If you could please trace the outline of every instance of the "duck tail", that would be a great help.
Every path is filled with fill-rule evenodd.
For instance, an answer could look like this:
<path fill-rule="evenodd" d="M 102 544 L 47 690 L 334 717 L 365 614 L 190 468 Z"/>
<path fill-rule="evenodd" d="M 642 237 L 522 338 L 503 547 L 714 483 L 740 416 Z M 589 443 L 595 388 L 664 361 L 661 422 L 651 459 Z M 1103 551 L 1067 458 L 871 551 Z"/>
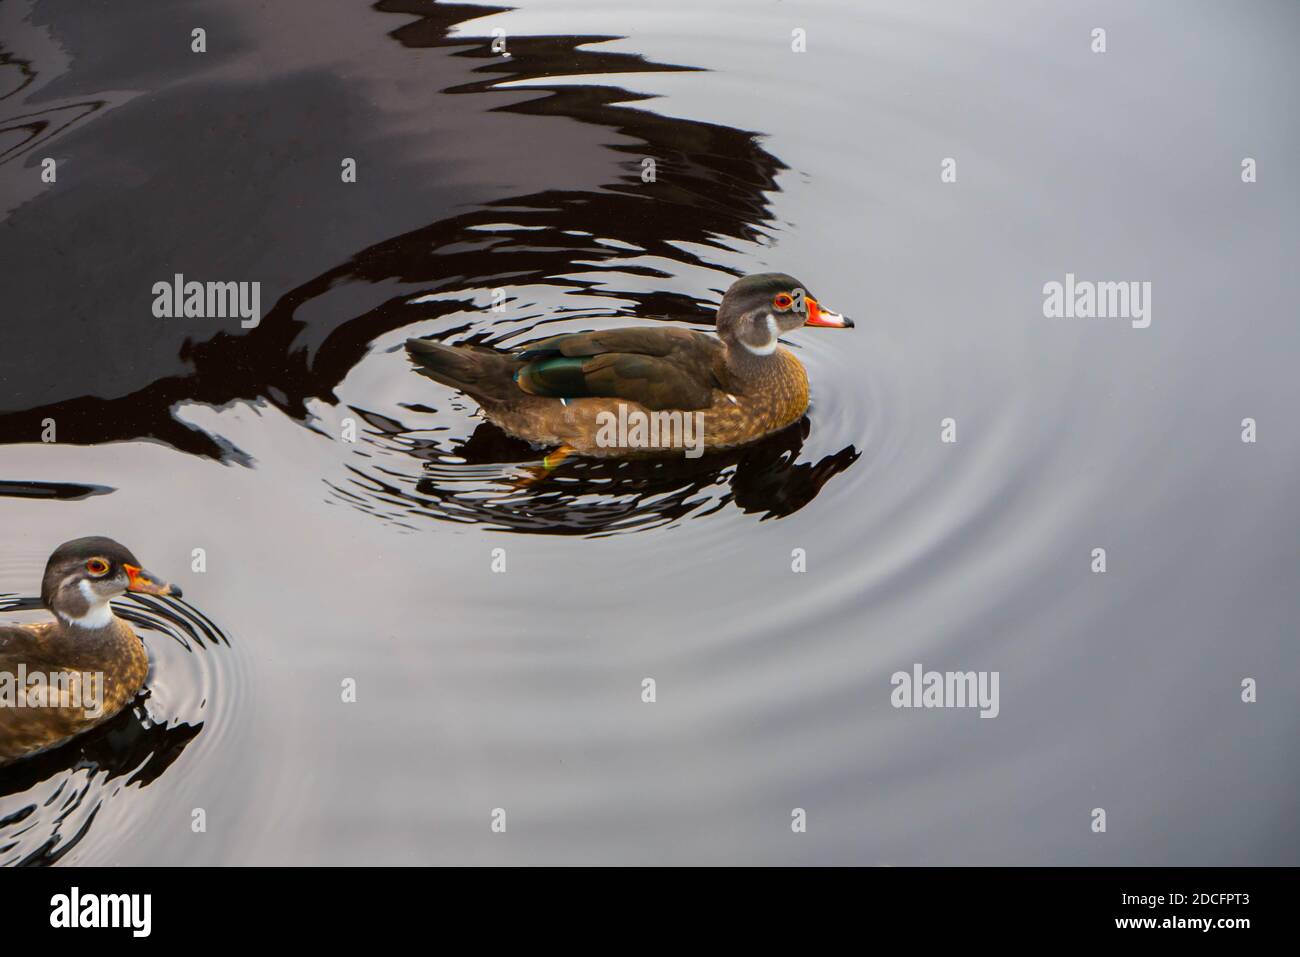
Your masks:
<path fill-rule="evenodd" d="M 463 391 L 481 403 L 504 400 L 511 391 L 517 391 L 514 381 L 514 373 L 519 363 L 512 355 L 480 346 L 450 346 L 427 339 L 407 339 L 406 346 L 408 354 L 416 366 L 416 371 L 450 387 Z"/>

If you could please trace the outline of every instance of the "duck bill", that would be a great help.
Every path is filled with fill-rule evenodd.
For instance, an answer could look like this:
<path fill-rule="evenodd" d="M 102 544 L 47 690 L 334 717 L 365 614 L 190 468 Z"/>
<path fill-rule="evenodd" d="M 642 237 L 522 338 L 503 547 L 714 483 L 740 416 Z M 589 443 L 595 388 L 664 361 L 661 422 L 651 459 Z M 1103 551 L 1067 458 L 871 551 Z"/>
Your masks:
<path fill-rule="evenodd" d="M 159 579 L 138 566 L 127 564 L 123 566 L 128 574 L 129 582 L 127 588 L 128 592 L 133 592 L 154 595 L 180 597 L 182 593 L 181 589 Z"/>
<path fill-rule="evenodd" d="M 821 307 L 816 300 L 810 297 L 805 297 L 807 312 L 806 326 L 813 326 L 835 328 L 854 328 L 854 322 L 846 316 Z"/>

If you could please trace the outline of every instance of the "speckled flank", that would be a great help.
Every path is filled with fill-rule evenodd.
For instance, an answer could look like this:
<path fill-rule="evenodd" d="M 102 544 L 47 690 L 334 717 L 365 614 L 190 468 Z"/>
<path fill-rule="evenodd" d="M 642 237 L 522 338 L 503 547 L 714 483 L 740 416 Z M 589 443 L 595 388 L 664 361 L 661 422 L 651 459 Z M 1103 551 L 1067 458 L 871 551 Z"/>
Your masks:
<path fill-rule="evenodd" d="M 112 718 L 134 699 L 146 682 L 150 662 L 145 647 L 129 625 L 116 617 L 108 628 L 92 633 L 68 634 L 55 622 L 0 628 L 0 670 L 16 675 L 21 662 L 29 672 L 103 674 L 102 711 L 89 715 L 83 701 L 66 707 L 51 706 L 47 701 L 40 707 L 0 709 L 0 764 L 47 750 Z"/>
<path fill-rule="evenodd" d="M 702 410 L 706 449 L 721 449 L 746 444 L 788 427 L 807 411 L 809 399 L 808 377 L 800 361 L 783 346 L 764 364 L 760 373 L 747 380 L 743 393 L 714 389 L 712 404 Z M 569 399 L 566 404 L 552 398 L 525 395 L 509 404 L 485 404 L 486 418 L 513 436 L 544 446 L 570 445 L 577 454 L 593 457 L 654 457 L 684 454 L 681 447 L 658 448 L 602 446 L 597 443 L 601 411 L 618 415 L 619 408 L 653 414 L 638 403 L 618 398 L 588 397 Z"/>

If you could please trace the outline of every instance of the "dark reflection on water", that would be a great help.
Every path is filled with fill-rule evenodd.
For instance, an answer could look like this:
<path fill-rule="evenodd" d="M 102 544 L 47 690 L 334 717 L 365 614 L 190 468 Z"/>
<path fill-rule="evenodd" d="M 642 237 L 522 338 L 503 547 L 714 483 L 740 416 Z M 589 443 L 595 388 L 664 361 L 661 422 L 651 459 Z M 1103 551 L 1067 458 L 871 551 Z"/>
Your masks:
<path fill-rule="evenodd" d="M 93 496 L 111 493 L 113 489 L 108 487 L 84 484 L 80 483 L 0 480 L 0 495 L 15 498 L 77 500 Z"/>
<path fill-rule="evenodd" d="M 23 796 L 45 782 L 56 780 L 60 782 L 39 807 L 36 803 L 26 803 L 0 820 L 0 863 L 11 867 L 55 864 L 84 838 L 99 811 L 99 803 L 117 778 L 126 777 L 126 786 L 147 787 L 172 765 L 187 745 L 203 730 L 203 723 L 173 725 L 154 721 L 145 709 L 149 695 L 142 693 L 133 703 L 108 722 L 58 748 L 0 770 L 0 800 Z M 58 813 L 48 816 L 41 813 L 57 802 Z"/>
<path fill-rule="evenodd" d="M 80 289 L 62 289 L 59 309 L 51 310 L 32 283 L 41 270 L 13 271 L 6 291 L 12 308 L 43 305 L 47 321 L 41 330 L 15 328 L 16 345 L 44 352 L 52 341 L 75 353 L 71 365 L 105 358 L 93 349 L 132 349 L 130 363 L 94 362 L 95 395 L 69 375 L 52 382 L 37 362 L 12 363 L 4 368 L 14 385 L 0 405 L 0 441 L 31 441 L 42 418 L 56 417 L 61 442 L 91 443 L 148 436 L 194 453 L 238 460 L 237 451 L 171 417 L 174 404 L 186 400 L 214 405 L 264 397 L 301 420 L 308 398 L 332 398 L 334 388 L 377 335 L 412 321 L 404 299 L 422 292 L 446 294 L 475 287 L 552 282 L 579 262 L 599 263 L 618 254 L 597 240 L 607 236 L 669 261 L 699 262 L 677 244 L 686 242 L 725 248 L 722 237 L 756 240 L 769 210 L 762 193 L 776 189 L 774 174 L 784 167 L 757 145 L 753 134 L 714 125 L 675 120 L 610 105 L 640 98 L 614 85 L 530 88 L 523 102 L 488 103 L 490 110 L 570 119 L 635 141 L 607 148 L 628 154 L 618 179 L 581 190 L 542 189 L 486 202 L 361 249 L 323 273 L 284 290 L 254 330 L 157 320 L 149 313 L 151 283 L 171 276 L 163 266 L 175 257 L 140 255 L 119 266 L 123 274 L 98 278 L 116 285 L 114 300 L 136 306 L 113 314 L 114 335 L 104 343 L 71 335 L 74 319 L 97 308 L 92 300 L 77 301 Z M 377 10 L 416 14 L 422 19 L 392 32 L 407 47 L 465 46 L 456 56 L 486 60 L 473 71 L 489 75 L 473 83 L 452 83 L 444 92 L 499 97 L 501 82 L 540 79 L 557 72 L 568 75 L 687 69 L 647 62 L 640 56 L 579 49 L 602 37 L 516 37 L 508 61 L 490 52 L 491 37 L 445 37 L 448 27 L 486 12 L 482 7 L 426 3 L 382 4 Z M 551 167 L 566 165 L 571 131 L 559 124 L 532 128 L 526 147 L 538 183 L 567 179 Z M 691 297 L 666 289 L 629 291 L 647 316 L 700 312 Z M 184 374 L 147 376 L 150 366 L 139 362 L 140 340 L 123 327 L 146 329 L 163 366 L 170 364 L 160 346 L 171 342 Z M 140 157 L 131 162 L 147 167 L 149 149 L 163 154 L 186 147 L 181 130 L 165 130 L 167 149 L 156 139 L 165 131 L 139 130 L 141 144 L 119 144 Z M 156 224 L 169 210 L 138 208 L 149 196 L 106 200 L 119 205 L 122 220 Z M 506 218 L 529 231 L 514 239 L 485 237 L 473 230 Z M 17 266 L 26 211 L 13 213 L 6 236 Z M 193 157 L 191 177 L 207 176 L 223 159 Z M 640 181 L 643 157 L 655 158 L 662 175 L 653 184 Z M 22 398 L 54 390 L 65 392 L 58 400 L 24 408 Z M 194 102 L 186 115 L 222 115 L 221 103 Z M 660 269 L 624 267 L 621 272 L 645 278 L 669 278 Z M 438 199 L 449 211 L 465 204 L 448 188 Z M 323 201 L 322 208 L 299 210 L 299 219 L 338 212 Z M 56 199 L 42 204 L 41 215 L 49 222 Z M 198 89 L 188 95 L 201 101 L 214 93 Z M 311 224 L 302 220 L 296 230 L 310 236 Z M 213 273 L 212 259 L 192 267 Z M 152 243 L 156 227 L 138 239 Z M 431 177 L 408 184 L 418 191 Z M 231 157 L 236 169 L 250 160 Z"/>
<path fill-rule="evenodd" d="M 178 402 L 222 406 L 236 400 L 264 400 L 320 432 L 308 406 L 312 400 L 337 401 L 336 387 L 367 355 L 376 339 L 398 329 L 456 313 L 465 342 L 525 341 L 533 328 L 587 313 L 593 323 L 626 324 L 628 316 L 712 324 L 712 306 L 733 277 L 694 251 L 722 252 L 766 240 L 770 194 L 784 165 L 759 146 L 753 133 L 616 106 L 644 98 L 614 85 L 530 85 L 525 98 L 500 103 L 502 83 L 568 76 L 690 70 L 631 54 L 588 49 L 603 36 L 525 36 L 511 39 L 509 59 L 490 50 L 491 36 L 448 38 L 448 28 L 489 11 L 473 6 L 384 2 L 376 10 L 419 17 L 390 33 L 406 49 L 455 47 L 454 58 L 474 61 L 472 82 L 448 82 L 443 93 L 485 99 L 490 111 L 549 118 L 521 144 L 535 160 L 533 177 L 542 183 L 564 179 L 555 169 L 572 159 L 572 122 L 601 129 L 601 152 L 615 154 L 607 178 L 582 189 L 542 189 L 455 209 L 427 225 L 364 247 L 338 265 L 283 292 L 255 329 L 239 330 L 233 323 L 201 340 L 202 325 L 153 319 L 146 309 L 123 310 L 116 322 L 147 326 L 149 337 L 175 337 L 186 373 L 141 380 L 139 361 L 121 365 L 134 379 L 105 386 L 121 396 L 91 395 L 69 380 L 66 398 L 32 408 L 0 410 L 0 441 L 30 441 L 39 422 L 56 419 L 61 442 L 86 443 L 149 437 L 193 453 L 251 466 L 252 460 L 237 444 L 176 419 Z M 350 490 L 334 476 L 325 480 L 343 500 L 387 517 L 423 515 L 520 531 L 588 534 L 654 527 L 695 512 L 706 514 L 729 502 L 764 517 L 785 516 L 810 501 L 825 481 L 857 458 L 850 446 L 816 464 L 795 462 L 808 422 L 745 452 L 655 467 L 577 464 L 543 487 L 496 497 L 480 494 L 481 474 L 452 465 L 453 457 L 472 467 L 513 455 L 523 462 L 538 456 L 482 429 L 444 448 L 426 437 L 401 437 L 412 457 L 410 470 L 424 466 L 415 484 L 367 465 L 348 464 Z M 475 305 L 485 289 L 504 289 L 510 304 L 523 302 L 519 290 L 543 287 L 565 295 L 562 306 L 530 300 L 532 321 L 494 324 L 494 314 Z M 410 393 L 434 403 L 451 394 L 411 376 Z M 41 392 L 23 366 L 14 370 L 17 397 Z M 388 411 L 370 410 L 368 420 L 390 419 L 380 431 L 396 436 L 408 430 Z M 709 279 L 694 294 L 679 290 L 691 270 Z M 132 301 L 158 277 L 134 276 Z M 653 179 L 642 177 L 647 159 L 656 164 Z M 157 271 L 159 263 L 142 256 L 139 265 Z M 140 339 L 121 336 L 119 341 L 136 350 Z M 708 491 L 729 484 L 726 495 Z"/>
<path fill-rule="evenodd" d="M 136 627 L 138 634 L 166 636 L 193 656 L 198 670 L 184 681 L 186 688 L 185 715 L 153 713 L 150 708 L 152 695 L 148 684 L 132 703 L 107 722 L 51 750 L 0 768 L 0 866 L 48 865 L 58 862 L 85 838 L 105 802 L 115 799 L 118 782 L 131 789 L 149 786 L 174 764 L 188 745 L 203 731 L 205 722 L 195 716 L 206 707 L 214 676 L 203 653 L 230 643 L 226 635 L 199 610 L 179 600 L 130 595 L 123 603 L 115 603 L 116 614 Z M 38 598 L 0 594 L 0 614 L 42 608 Z M 173 684 L 183 683 L 174 670 L 169 676 Z"/>
<path fill-rule="evenodd" d="M 555 472 L 538 479 L 509 466 L 537 459 L 536 450 L 484 421 L 468 438 L 445 449 L 437 442 L 408 437 L 400 423 L 357 410 L 372 429 L 369 440 L 403 449 L 424 468 L 406 475 L 381 468 L 348 466 L 353 475 L 348 486 L 332 485 L 339 498 L 366 512 L 409 527 L 413 518 L 422 515 L 517 532 L 598 535 L 664 526 L 689 515 L 709 515 L 730 503 L 763 518 L 785 517 L 807 504 L 830 478 L 853 463 L 860 453 L 849 447 L 814 464 L 797 460 L 810 424 L 806 418 L 775 435 L 741 449 L 689 458 L 626 461 L 572 460 Z"/>

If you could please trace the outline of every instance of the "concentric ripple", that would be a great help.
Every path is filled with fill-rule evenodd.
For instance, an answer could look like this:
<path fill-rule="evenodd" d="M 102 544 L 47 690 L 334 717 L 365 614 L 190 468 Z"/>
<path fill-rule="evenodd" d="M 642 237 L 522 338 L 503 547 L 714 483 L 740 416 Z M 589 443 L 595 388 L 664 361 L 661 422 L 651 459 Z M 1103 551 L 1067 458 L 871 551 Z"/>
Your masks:
<path fill-rule="evenodd" d="M 151 668 L 145 688 L 129 706 L 106 723 L 58 747 L 0 769 L 0 866 L 48 865 L 60 861 L 82 842 L 103 810 L 127 792 L 147 787 L 173 766 L 209 724 L 210 705 L 220 687 L 223 702 L 234 694 L 222 679 L 223 649 L 229 646 L 228 636 L 199 610 L 181 600 L 131 595 L 113 605 L 117 615 L 132 624 L 150 650 Z M 0 593 L 0 613 L 35 611 L 41 607 L 37 598 Z M 131 840 L 131 832 L 118 830 L 97 842 L 105 847 Z"/>

